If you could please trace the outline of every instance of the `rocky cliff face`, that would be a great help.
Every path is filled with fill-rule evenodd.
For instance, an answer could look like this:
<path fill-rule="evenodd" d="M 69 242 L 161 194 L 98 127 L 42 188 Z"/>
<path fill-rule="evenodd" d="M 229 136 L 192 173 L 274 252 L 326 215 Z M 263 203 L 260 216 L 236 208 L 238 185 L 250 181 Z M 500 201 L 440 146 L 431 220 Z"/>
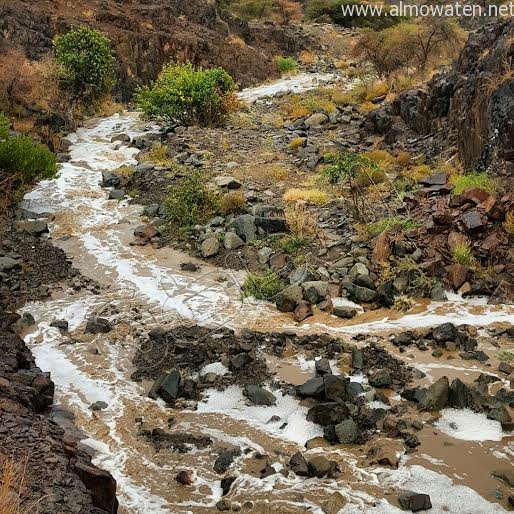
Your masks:
<path fill-rule="evenodd" d="M 287 53 L 301 49 L 305 41 L 292 31 L 273 26 L 262 27 L 253 31 L 248 24 L 225 12 L 221 12 L 212 0 L 130 0 L 122 2 L 118 0 L 90 0 L 80 3 L 80 7 L 64 0 L 48 1 L 43 0 L 11 2 L 7 0 L 0 0 L 0 45 L 22 47 L 31 58 L 39 58 L 51 49 L 53 36 L 62 32 L 74 24 L 86 23 L 106 33 L 113 40 L 119 64 L 120 80 L 118 94 L 125 100 L 129 99 L 136 84 L 155 78 L 163 64 L 171 60 L 189 60 L 197 66 L 219 65 L 224 67 L 244 86 L 275 76 L 277 72 L 274 57 L 277 53 Z"/>
<path fill-rule="evenodd" d="M 499 159 L 508 163 L 504 173 L 513 175 L 514 166 L 514 20 L 504 20 L 483 28 L 470 36 L 457 61 L 451 69 L 437 75 L 423 88 L 402 93 L 385 113 L 381 110 L 372 114 L 373 122 L 377 131 L 388 134 L 396 122 L 389 117 L 399 116 L 407 126 L 418 134 L 436 133 L 447 141 L 455 141 L 461 159 L 467 168 L 488 167 Z M 394 141 L 394 133 L 390 133 L 389 140 Z"/>
<path fill-rule="evenodd" d="M 37 502 L 37 512 L 52 514 L 82 512 L 101 514 L 117 512 L 116 482 L 108 472 L 96 468 L 87 454 L 78 448 L 75 437 L 65 431 L 44 414 L 53 401 L 54 385 L 49 376 L 36 367 L 32 355 L 21 339 L 10 329 L 18 319 L 19 315 L 0 312 L 0 471 L 6 458 L 10 459 L 18 465 L 26 465 L 22 487 L 22 494 L 19 499 L 24 512 Z M 13 490 L 13 503 L 18 501 Z"/>

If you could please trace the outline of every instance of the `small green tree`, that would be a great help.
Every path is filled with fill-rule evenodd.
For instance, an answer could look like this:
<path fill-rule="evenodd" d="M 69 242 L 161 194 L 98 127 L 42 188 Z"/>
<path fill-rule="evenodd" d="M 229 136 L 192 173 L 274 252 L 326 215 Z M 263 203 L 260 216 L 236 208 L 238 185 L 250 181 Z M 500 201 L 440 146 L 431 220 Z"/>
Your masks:
<path fill-rule="evenodd" d="M 234 96 L 235 84 L 231 76 L 223 68 L 201 69 L 195 69 L 190 62 L 186 64 L 169 64 L 164 66 L 156 82 L 151 85 L 138 88 L 135 94 L 135 100 L 138 107 L 148 117 L 155 118 L 167 124 L 180 123 L 186 125 L 198 124 L 209 126 L 217 124 L 222 121 L 235 104 Z"/>
<path fill-rule="evenodd" d="M 114 70 L 115 60 L 111 46 L 111 41 L 100 32 L 85 26 L 78 26 L 72 28 L 69 32 L 56 38 L 54 48 L 60 76 L 65 88 L 69 90 L 75 99 L 85 102 L 95 101 L 104 95 L 110 92 L 115 82 L 115 75 Z"/>

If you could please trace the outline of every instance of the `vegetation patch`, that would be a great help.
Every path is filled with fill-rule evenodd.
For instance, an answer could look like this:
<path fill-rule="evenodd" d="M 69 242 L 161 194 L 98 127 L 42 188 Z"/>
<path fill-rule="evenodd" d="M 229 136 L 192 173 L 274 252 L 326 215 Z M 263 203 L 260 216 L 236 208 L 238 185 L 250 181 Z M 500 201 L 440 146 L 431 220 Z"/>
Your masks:
<path fill-rule="evenodd" d="M 453 194 L 461 194 L 465 189 L 472 188 L 479 188 L 493 194 L 497 189 L 497 183 L 485 172 L 478 172 L 476 173 L 470 173 L 465 175 L 461 175 L 453 179 L 452 183 L 454 187 Z"/>
<path fill-rule="evenodd" d="M 164 66 L 157 80 L 152 85 L 139 87 L 135 94 L 135 100 L 139 110 L 148 117 L 156 119 L 168 125 L 175 123 L 186 125 L 198 124 L 204 126 L 213 126 L 221 123 L 231 111 L 235 109 L 237 102 L 234 94 L 236 87 L 235 83 L 231 76 L 222 68 L 201 69 L 195 69 L 191 63 L 183 64 L 176 64 L 172 63 Z"/>
<path fill-rule="evenodd" d="M 318 189 L 307 189 L 293 188 L 286 191 L 283 197 L 286 202 L 295 202 L 302 201 L 311 204 L 317 205 L 321 205 L 325 204 L 329 202 L 330 198 L 328 194 Z"/>
<path fill-rule="evenodd" d="M 296 73 L 298 68 L 298 63 L 291 57 L 287 57 L 277 56 L 276 61 L 277 67 L 281 74 L 287 74 Z"/>
<path fill-rule="evenodd" d="M 246 204 L 246 200 L 243 191 L 231 191 L 223 196 L 220 201 L 220 212 L 225 215 L 242 212 Z"/>
<path fill-rule="evenodd" d="M 203 223 L 216 214 L 219 210 L 219 200 L 216 194 L 206 188 L 204 174 L 199 171 L 193 171 L 181 179 L 177 184 L 172 186 L 164 202 L 165 204 L 167 218 L 174 226 L 182 230 L 188 230 L 196 224 Z"/>
<path fill-rule="evenodd" d="M 55 54 L 60 78 L 62 82 L 75 98 L 83 102 L 95 101 L 110 92 L 115 82 L 115 75 L 114 71 L 115 61 L 110 40 L 100 32 L 86 26 L 78 26 L 72 28 L 69 32 L 62 36 L 57 37 L 55 41 Z"/>
<path fill-rule="evenodd" d="M 455 262 L 464 266 L 470 267 L 474 265 L 475 261 L 475 257 L 474 257 L 470 242 L 469 240 L 464 240 L 456 243 L 452 250 L 452 257 Z"/>
<path fill-rule="evenodd" d="M 410 218 L 401 216 L 396 216 L 394 217 L 386 218 L 367 225 L 366 230 L 368 237 L 374 237 L 385 231 L 391 230 L 395 227 L 399 227 L 401 231 L 419 228 L 422 224 Z"/>
<path fill-rule="evenodd" d="M 273 301 L 280 292 L 284 289 L 284 285 L 276 273 L 270 272 L 262 275 L 250 273 L 246 277 L 244 282 L 241 287 L 242 294 L 243 298 L 253 297 L 259 300 Z"/>

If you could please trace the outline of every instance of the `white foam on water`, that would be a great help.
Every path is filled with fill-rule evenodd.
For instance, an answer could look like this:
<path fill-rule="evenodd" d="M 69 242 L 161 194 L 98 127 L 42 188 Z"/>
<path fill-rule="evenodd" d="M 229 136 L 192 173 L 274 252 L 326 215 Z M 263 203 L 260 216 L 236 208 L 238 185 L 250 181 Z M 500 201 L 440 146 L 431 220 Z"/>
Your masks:
<path fill-rule="evenodd" d="M 337 77 L 333 74 L 329 73 L 322 74 L 301 73 L 263 85 L 245 89 L 237 94 L 239 99 L 252 103 L 259 99 L 273 96 L 280 92 L 285 92 L 298 93 L 314 89 L 325 83 L 332 81 Z"/>
<path fill-rule="evenodd" d="M 215 362 L 205 366 L 201 369 L 199 375 L 200 373 L 200 377 L 209 373 L 213 373 L 217 375 L 222 376 L 228 373 L 229 369 L 220 362 Z"/>
<path fill-rule="evenodd" d="M 501 505 L 489 502 L 472 489 L 466 486 L 454 484 L 453 480 L 449 477 L 418 465 L 404 466 L 398 470 L 386 471 L 378 475 L 380 484 L 384 487 L 396 487 L 406 491 L 412 491 L 430 495 L 433 508 L 428 512 L 435 514 L 497 514 L 501 512 L 507 512 Z M 402 512 L 392 506 L 390 511 L 387 506 L 381 505 L 378 510 L 370 509 L 365 512 L 388 514 L 394 512 Z M 353 511 L 341 511 L 346 514 Z"/>
<path fill-rule="evenodd" d="M 434 425 L 437 429 L 454 438 L 468 441 L 500 441 L 503 436 L 502 428 L 500 423 L 496 421 L 487 419 L 486 415 L 482 413 L 476 413 L 468 409 L 442 409 L 441 416 Z"/>
<path fill-rule="evenodd" d="M 306 420 L 307 408 L 300 405 L 295 397 L 287 395 L 281 396 L 280 392 L 276 393 L 277 401 L 275 406 L 261 406 L 247 405 L 248 401 L 243 395 L 241 389 L 236 386 L 231 386 L 223 391 L 218 391 L 210 388 L 206 393 L 208 397 L 207 401 L 198 403 L 198 413 L 219 413 L 235 419 L 245 421 L 251 426 L 283 440 L 294 442 L 303 446 L 309 439 L 322 435 L 323 431 L 320 426 Z M 268 423 L 272 416 L 280 416 L 280 421 Z M 280 427 L 286 422 L 287 426 L 281 431 Z"/>

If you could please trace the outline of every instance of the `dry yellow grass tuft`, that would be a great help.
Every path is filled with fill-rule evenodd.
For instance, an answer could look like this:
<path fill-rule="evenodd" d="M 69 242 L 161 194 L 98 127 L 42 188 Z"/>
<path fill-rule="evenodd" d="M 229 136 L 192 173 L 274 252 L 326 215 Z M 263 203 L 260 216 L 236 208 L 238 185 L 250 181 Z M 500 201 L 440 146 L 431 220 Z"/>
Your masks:
<path fill-rule="evenodd" d="M 411 161 L 412 157 L 409 151 L 399 151 L 397 155 L 396 156 L 396 162 L 399 166 L 404 167 L 409 165 Z"/>
<path fill-rule="evenodd" d="M 286 208 L 284 212 L 286 222 L 291 231 L 297 238 L 304 239 L 312 239 L 319 235 L 318 221 L 316 215 L 310 212 L 304 204 L 294 204 Z"/>
<path fill-rule="evenodd" d="M 307 51 L 302 51 L 300 54 L 299 59 L 302 64 L 307 65 L 315 63 L 318 59 L 316 55 L 314 53 Z"/>
<path fill-rule="evenodd" d="M 0 514 L 28 514 L 32 512 L 36 512 L 37 501 L 28 506 L 22 506 L 22 501 L 25 485 L 27 462 L 27 458 L 20 462 L 16 462 L 5 455 L 0 454 Z"/>
<path fill-rule="evenodd" d="M 293 151 L 295 151 L 304 146 L 305 140 L 304 138 L 300 137 L 296 137 L 289 143 L 288 147 Z"/>
<path fill-rule="evenodd" d="M 225 215 L 241 212 L 246 203 L 246 199 L 242 190 L 234 191 L 228 193 L 221 198 L 220 205 L 220 211 Z"/>
<path fill-rule="evenodd" d="M 506 218 L 503 224 L 503 226 L 506 232 L 510 237 L 514 237 L 514 211 L 507 213 Z"/>
<path fill-rule="evenodd" d="M 307 116 L 315 112 L 320 111 L 324 112 L 328 114 L 337 112 L 336 106 L 323 89 L 319 91 L 314 91 L 300 95 L 292 95 L 285 97 L 280 104 L 280 111 L 285 119 L 296 119 Z"/>
<path fill-rule="evenodd" d="M 311 204 L 317 205 L 321 205 L 325 204 L 329 202 L 330 198 L 328 194 L 318 189 L 306 189 L 292 188 L 285 192 L 283 197 L 286 202 L 305 202 Z"/>

